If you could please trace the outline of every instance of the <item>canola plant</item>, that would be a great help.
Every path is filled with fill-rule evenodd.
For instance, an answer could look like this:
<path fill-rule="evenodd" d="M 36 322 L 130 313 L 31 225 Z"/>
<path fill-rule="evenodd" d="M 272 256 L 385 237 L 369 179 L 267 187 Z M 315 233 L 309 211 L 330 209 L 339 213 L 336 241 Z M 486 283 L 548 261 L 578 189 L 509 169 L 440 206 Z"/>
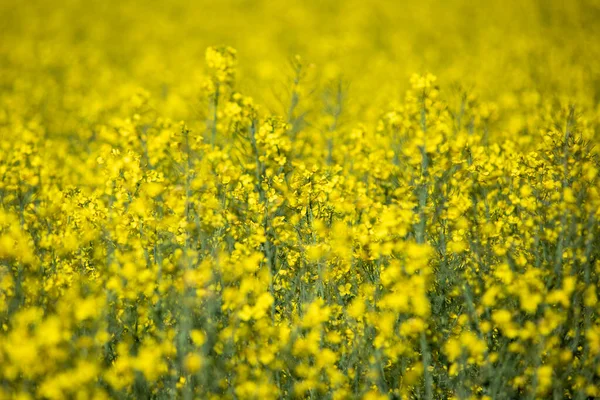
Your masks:
<path fill-rule="evenodd" d="M 147 1 L 1 0 L 0 9 L 0 399 L 254 399 L 289 398 L 334 399 L 586 399 L 600 396 L 600 225 L 600 3 L 595 0 L 416 1 L 296 0 Z"/>

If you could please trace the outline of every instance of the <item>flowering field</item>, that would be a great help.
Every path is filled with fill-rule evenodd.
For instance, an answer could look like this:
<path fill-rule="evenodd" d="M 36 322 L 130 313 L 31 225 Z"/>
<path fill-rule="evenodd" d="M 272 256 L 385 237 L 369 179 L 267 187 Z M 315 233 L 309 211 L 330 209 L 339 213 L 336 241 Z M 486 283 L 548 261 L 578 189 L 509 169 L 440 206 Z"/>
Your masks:
<path fill-rule="evenodd" d="M 600 397 L 600 148 L 600 3 L 595 0 L 386 1 L 280 0 L 160 1 L 0 0 L 0 399 L 251 399 L 292 398 L 331 399 L 583 399 Z"/>

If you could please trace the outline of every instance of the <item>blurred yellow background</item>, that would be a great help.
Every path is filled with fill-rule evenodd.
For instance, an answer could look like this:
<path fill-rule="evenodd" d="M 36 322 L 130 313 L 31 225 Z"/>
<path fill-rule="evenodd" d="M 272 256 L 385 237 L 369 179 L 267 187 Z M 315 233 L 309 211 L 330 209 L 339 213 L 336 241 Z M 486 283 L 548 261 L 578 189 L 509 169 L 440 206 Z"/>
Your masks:
<path fill-rule="evenodd" d="M 571 98 L 587 106 L 596 106 L 600 95 L 600 2 L 593 0 L 571 1 L 528 1 L 516 0 L 475 2 L 463 0 L 377 1 L 276 1 L 268 0 L 180 1 L 5 1 L 0 2 L 0 64 L 4 97 L 12 91 L 26 93 L 30 108 L 55 112 L 55 108 L 78 112 L 93 118 L 108 98 L 118 98 L 118 92 L 134 86 L 149 90 L 169 117 L 189 119 L 193 114 L 194 99 L 199 90 L 206 47 L 214 45 L 227 45 L 237 49 L 240 62 L 238 88 L 277 113 L 284 113 L 292 74 L 290 59 L 298 53 L 312 68 L 308 91 L 340 78 L 349 85 L 351 104 L 367 118 L 385 103 L 398 99 L 407 86 L 410 74 L 430 72 L 438 76 L 443 86 L 458 86 L 510 107 L 520 107 L 522 94 Z"/>

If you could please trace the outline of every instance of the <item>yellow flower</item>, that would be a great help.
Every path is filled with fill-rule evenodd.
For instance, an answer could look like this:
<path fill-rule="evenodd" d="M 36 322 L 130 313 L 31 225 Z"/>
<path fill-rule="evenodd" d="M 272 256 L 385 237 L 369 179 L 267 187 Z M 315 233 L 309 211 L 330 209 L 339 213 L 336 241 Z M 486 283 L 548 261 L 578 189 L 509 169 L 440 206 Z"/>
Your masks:
<path fill-rule="evenodd" d="M 194 353 L 189 353 L 185 358 L 184 364 L 186 369 L 189 373 L 193 374 L 199 371 L 202 366 L 202 359 L 198 354 Z"/>

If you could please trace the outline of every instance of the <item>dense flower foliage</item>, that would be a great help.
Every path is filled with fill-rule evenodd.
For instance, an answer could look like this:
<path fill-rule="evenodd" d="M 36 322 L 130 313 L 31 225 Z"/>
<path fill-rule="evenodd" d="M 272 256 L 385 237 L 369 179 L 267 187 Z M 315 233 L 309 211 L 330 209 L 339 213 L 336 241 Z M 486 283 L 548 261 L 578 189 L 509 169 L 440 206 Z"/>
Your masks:
<path fill-rule="evenodd" d="M 492 1 L 476 6 L 470 1 L 283 1 L 157 2 L 9 1 L 0 2 L 0 238 L 0 399 L 202 398 L 461 399 L 584 398 L 600 396 L 600 175 L 600 50 L 599 3 L 592 1 Z"/>

